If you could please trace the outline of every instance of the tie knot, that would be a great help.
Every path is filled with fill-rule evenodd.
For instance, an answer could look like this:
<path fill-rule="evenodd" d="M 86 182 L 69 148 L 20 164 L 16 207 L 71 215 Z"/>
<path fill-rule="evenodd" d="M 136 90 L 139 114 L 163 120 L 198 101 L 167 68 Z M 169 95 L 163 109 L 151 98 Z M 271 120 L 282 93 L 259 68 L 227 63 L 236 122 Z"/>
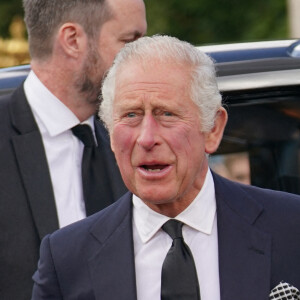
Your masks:
<path fill-rule="evenodd" d="M 171 219 L 165 223 L 162 227 L 162 228 L 173 240 L 177 238 L 182 238 L 182 229 L 183 223 L 179 221 L 174 219 Z"/>
<path fill-rule="evenodd" d="M 91 127 L 89 125 L 85 124 L 81 124 L 74 126 L 72 129 L 73 134 L 79 139 L 82 141 L 86 148 L 87 147 L 91 147 L 95 146 L 95 142 Z"/>

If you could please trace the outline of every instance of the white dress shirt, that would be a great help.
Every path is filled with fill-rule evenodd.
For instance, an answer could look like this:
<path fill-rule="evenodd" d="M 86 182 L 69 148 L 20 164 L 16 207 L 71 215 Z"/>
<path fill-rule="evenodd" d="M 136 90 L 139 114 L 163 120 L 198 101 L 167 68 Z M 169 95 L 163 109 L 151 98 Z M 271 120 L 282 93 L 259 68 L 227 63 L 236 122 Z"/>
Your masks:
<path fill-rule="evenodd" d="M 209 169 L 203 187 L 192 203 L 181 213 L 174 218 L 184 223 L 183 230 L 183 236 L 193 255 L 197 271 L 200 288 L 201 300 L 220 300 L 218 249 L 217 219 L 215 194 L 213 178 Z M 161 288 L 161 272 L 163 262 L 172 244 L 172 240 L 168 234 L 164 232 L 161 228 L 164 223 L 169 220 L 169 217 L 157 213 L 151 209 L 139 198 L 133 195 L 133 229 L 137 293 L 137 300 L 159 300 Z"/>
<path fill-rule="evenodd" d="M 24 88 L 26 96 L 41 134 L 45 150 L 54 192 L 56 207 L 58 216 L 59 226 L 63 227 L 78 220 L 83 219 L 86 215 L 82 189 L 81 168 L 81 163 L 84 146 L 82 142 L 72 134 L 71 128 L 80 123 L 79 119 L 57 98 L 47 89 L 31 70 L 24 84 Z M 91 117 L 83 123 L 90 125 L 94 133 L 94 117 Z"/>

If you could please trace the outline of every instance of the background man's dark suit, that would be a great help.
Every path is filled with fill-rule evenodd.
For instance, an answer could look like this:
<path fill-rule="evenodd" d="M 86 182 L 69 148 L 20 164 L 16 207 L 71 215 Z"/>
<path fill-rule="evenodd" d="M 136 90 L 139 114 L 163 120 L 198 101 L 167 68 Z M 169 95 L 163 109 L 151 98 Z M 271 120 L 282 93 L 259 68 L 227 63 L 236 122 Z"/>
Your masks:
<path fill-rule="evenodd" d="M 32 291 L 32 276 L 37 267 L 37 263 L 39 255 L 39 247 L 41 240 L 46 234 L 58 229 L 58 221 L 49 170 L 40 133 L 34 119 L 30 108 L 28 104 L 22 86 L 12 96 L 0 99 L 0 207 L 0 274 L 0 299 L 29 299 Z M 105 168 L 107 172 L 107 180 L 101 184 L 107 189 L 105 195 L 99 195 L 99 201 L 103 201 L 103 207 L 107 206 L 124 194 L 126 190 L 118 170 L 113 153 L 111 151 L 107 133 L 102 124 L 96 120 L 95 130 L 99 145 L 98 150 L 102 153 L 103 163 L 100 168 Z"/>
<path fill-rule="evenodd" d="M 264 300 L 269 299 L 270 290 L 282 280 L 300 288 L 300 235 L 300 210 L 299 197 L 295 195 L 260 189 L 231 182 L 214 174 L 217 204 L 218 236 L 221 300 Z M 134 258 L 132 230 L 132 213 L 131 194 L 128 193 L 110 207 L 84 220 L 67 227 L 45 238 L 41 247 L 41 258 L 39 270 L 34 276 L 36 283 L 34 288 L 33 299 L 71 299 L 132 300 L 136 299 Z M 44 298 L 43 294 L 54 295 L 49 298 Z"/>

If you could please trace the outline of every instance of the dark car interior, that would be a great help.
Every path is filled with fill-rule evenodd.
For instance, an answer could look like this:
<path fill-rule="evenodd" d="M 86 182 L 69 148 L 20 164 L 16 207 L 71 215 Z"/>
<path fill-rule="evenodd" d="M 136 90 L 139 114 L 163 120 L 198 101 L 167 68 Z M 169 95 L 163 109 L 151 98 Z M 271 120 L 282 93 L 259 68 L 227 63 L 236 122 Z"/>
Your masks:
<path fill-rule="evenodd" d="M 229 118 L 222 142 L 216 155 L 234 153 L 247 153 L 249 161 L 251 184 L 256 186 L 275 189 L 300 194 L 300 164 L 299 160 L 300 126 L 300 86 L 290 86 L 290 87 L 234 92 L 223 93 L 223 100 L 228 112 Z"/>

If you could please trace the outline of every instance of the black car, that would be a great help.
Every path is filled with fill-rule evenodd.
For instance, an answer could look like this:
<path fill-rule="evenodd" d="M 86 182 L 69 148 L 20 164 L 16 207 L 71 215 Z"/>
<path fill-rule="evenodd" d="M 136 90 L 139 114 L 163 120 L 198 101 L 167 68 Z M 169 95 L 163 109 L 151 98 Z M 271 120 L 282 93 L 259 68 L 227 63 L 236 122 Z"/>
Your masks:
<path fill-rule="evenodd" d="M 229 117 L 222 142 L 217 153 L 210 158 L 211 167 L 225 176 L 257 186 L 287 191 L 300 194 L 300 67 L 300 41 L 294 40 L 277 41 L 221 45 L 200 47 L 198 48 L 206 52 L 215 60 L 216 64 L 219 88 L 222 94 L 224 105 L 228 111 Z M 29 66 L 0 69 L 0 95 L 12 92 L 25 78 L 30 70 Z"/>
<path fill-rule="evenodd" d="M 222 142 L 217 154 L 222 154 L 221 159 L 212 159 L 212 168 L 215 163 L 233 164 L 234 160 L 232 155 L 227 158 L 226 154 L 237 153 L 236 158 L 239 162 L 239 174 L 227 174 L 231 176 L 247 176 L 244 160 L 245 155 L 248 160 L 250 181 L 253 185 L 292 192 L 300 194 L 300 154 L 299 150 L 300 138 L 300 42 L 295 40 L 285 41 L 252 43 L 207 47 L 202 48 L 214 58 L 217 64 L 218 84 L 222 94 L 224 104 L 228 111 L 229 117 Z"/>
<path fill-rule="evenodd" d="M 0 69 L 0 96 L 3 95 L 11 93 L 24 81 L 28 74 L 30 70 L 30 66 L 28 65 L 23 65 L 25 66 L 21 66 L 5 68 Z"/>

